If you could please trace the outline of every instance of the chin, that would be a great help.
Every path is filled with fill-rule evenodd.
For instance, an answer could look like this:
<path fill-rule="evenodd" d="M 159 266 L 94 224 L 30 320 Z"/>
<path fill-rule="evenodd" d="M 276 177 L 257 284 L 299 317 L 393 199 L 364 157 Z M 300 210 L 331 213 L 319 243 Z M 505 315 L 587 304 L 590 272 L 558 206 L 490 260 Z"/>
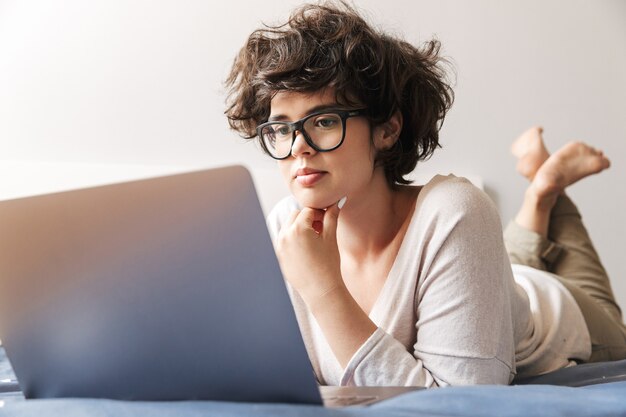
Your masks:
<path fill-rule="evenodd" d="M 303 193 L 294 193 L 293 195 L 296 200 L 301 207 L 307 207 L 317 209 L 325 209 L 338 201 L 340 199 L 335 199 L 331 197 L 325 197 L 310 195 L 303 195 Z"/>

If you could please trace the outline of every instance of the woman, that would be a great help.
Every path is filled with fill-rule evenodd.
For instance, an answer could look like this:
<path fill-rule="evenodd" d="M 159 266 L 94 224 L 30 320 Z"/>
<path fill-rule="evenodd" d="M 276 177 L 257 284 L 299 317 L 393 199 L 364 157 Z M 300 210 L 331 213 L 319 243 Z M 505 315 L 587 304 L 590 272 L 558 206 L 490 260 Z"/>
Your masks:
<path fill-rule="evenodd" d="M 574 144 L 548 158 L 538 130 L 526 132 L 513 148 L 520 157 L 520 168 L 531 181 L 520 213 L 507 231 L 512 261 L 532 266 L 515 265 L 513 271 L 504 244 L 498 213 L 488 198 L 464 179 L 438 176 L 422 187 L 411 186 L 404 176 L 438 147 L 438 132 L 453 98 L 438 52 L 438 42 L 430 42 L 423 50 L 372 29 L 353 9 L 344 4 L 325 3 L 298 8 L 285 25 L 255 30 L 237 57 L 227 82 L 230 92 L 227 113 L 231 126 L 247 138 L 257 137 L 265 151 L 276 160 L 293 196 L 277 204 L 267 220 L 316 376 L 323 385 L 416 385 L 428 387 L 454 384 L 509 383 L 515 377 L 539 374 L 584 361 L 623 357 L 626 334 L 607 279 L 587 238 L 582 254 L 563 249 L 564 265 L 587 263 L 592 274 L 568 278 L 570 265 L 561 272 L 561 258 L 554 257 L 565 229 L 584 230 L 573 206 L 561 193 L 569 184 L 609 166 L 605 156 L 584 144 Z M 594 328 L 595 320 L 611 321 Z M 542 270 L 552 270 L 563 275 L 558 277 Z M 604 346 L 592 351 L 592 342 Z"/>

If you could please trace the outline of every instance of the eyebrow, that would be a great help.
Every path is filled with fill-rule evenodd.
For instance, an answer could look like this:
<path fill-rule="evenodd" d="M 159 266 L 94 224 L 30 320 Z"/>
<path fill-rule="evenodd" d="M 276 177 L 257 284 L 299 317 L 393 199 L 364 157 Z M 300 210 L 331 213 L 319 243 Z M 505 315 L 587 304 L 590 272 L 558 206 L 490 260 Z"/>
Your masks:
<path fill-rule="evenodd" d="M 339 107 L 337 103 L 332 103 L 330 104 L 325 104 L 319 105 L 309 109 L 306 113 L 306 115 L 309 115 L 319 111 L 334 109 L 340 108 Z M 280 114 L 278 115 L 274 115 L 268 118 L 268 121 L 284 121 L 289 120 L 289 117 L 285 115 Z"/>

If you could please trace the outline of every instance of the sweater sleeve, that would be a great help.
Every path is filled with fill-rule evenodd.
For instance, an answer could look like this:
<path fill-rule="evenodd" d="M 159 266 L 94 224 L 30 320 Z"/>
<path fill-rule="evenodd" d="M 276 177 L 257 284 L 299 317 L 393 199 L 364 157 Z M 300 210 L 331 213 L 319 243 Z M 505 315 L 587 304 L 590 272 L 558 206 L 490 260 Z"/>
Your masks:
<path fill-rule="evenodd" d="M 380 327 L 357 351 L 346 367 L 341 381 L 342 385 L 410 386 L 426 386 L 476 384 L 508 384 L 514 375 L 514 341 L 510 302 L 513 277 L 503 242 L 500 219 L 495 208 L 487 196 L 465 180 L 454 178 L 442 182 L 437 186 L 422 190 L 421 203 L 416 209 L 418 225 L 407 238 L 411 248 L 407 255 L 417 257 L 418 284 L 412 288 L 415 304 L 417 337 L 411 351 Z"/>

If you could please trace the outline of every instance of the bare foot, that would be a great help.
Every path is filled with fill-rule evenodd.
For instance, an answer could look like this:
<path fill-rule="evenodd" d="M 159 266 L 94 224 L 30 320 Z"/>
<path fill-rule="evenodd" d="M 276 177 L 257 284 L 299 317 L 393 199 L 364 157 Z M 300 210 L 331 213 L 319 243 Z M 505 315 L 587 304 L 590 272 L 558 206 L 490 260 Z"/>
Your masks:
<path fill-rule="evenodd" d="M 536 126 L 527 130 L 519 136 L 511 146 L 511 151 L 514 156 L 518 158 L 517 171 L 531 182 L 535 175 L 544 162 L 548 159 L 550 155 L 543 142 L 542 133 L 544 128 Z"/>
<path fill-rule="evenodd" d="M 581 142 L 571 142 L 560 149 L 546 160 L 537 171 L 533 179 L 530 187 L 539 199 L 553 200 L 570 185 L 587 176 L 598 173 L 610 166 L 610 161 L 604 156 L 602 152 Z"/>

